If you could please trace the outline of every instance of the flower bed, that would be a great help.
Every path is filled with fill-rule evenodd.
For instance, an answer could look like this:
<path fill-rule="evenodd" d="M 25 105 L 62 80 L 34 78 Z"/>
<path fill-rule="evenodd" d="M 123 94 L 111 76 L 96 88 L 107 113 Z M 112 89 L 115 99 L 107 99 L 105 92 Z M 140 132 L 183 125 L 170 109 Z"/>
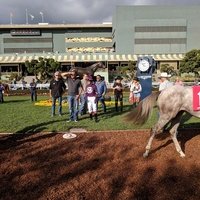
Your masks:
<path fill-rule="evenodd" d="M 51 106 L 52 105 L 52 101 L 50 100 L 42 100 L 37 102 L 33 105 L 40 106 Z M 112 106 L 116 103 L 114 101 L 105 101 L 106 106 Z M 62 106 L 67 106 L 68 104 L 65 99 L 62 104 Z M 58 105 L 58 101 L 56 101 L 56 105 Z"/>

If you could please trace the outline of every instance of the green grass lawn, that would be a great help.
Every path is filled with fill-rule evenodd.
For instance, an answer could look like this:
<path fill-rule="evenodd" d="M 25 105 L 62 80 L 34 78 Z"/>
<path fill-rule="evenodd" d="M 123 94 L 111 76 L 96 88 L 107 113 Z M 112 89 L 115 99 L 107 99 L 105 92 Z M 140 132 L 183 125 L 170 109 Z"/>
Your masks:
<path fill-rule="evenodd" d="M 73 127 L 80 128 L 84 128 L 88 130 L 125 130 L 132 129 L 130 130 L 139 129 L 148 129 L 152 127 L 155 123 L 157 119 L 157 114 L 156 110 L 147 122 L 143 126 L 135 125 L 131 123 L 127 123 L 124 121 L 124 117 L 130 108 L 130 104 L 125 97 L 124 104 L 124 113 L 119 113 L 121 112 L 116 113 L 113 105 L 108 106 L 108 112 L 105 114 L 103 114 L 100 108 L 99 118 L 100 122 L 96 123 L 90 120 L 88 115 L 82 116 L 77 124 L 74 122 L 68 123 L 65 121 L 69 118 L 68 109 L 67 105 L 63 106 L 63 116 L 59 117 L 60 116 L 51 117 L 51 107 L 45 106 L 37 106 L 32 103 L 29 96 L 10 96 L 8 97 L 4 97 L 5 103 L 0 104 L 0 132 L 21 133 L 33 133 L 43 131 L 53 131 L 57 132 L 62 131 L 66 131 Z M 199 119 L 193 117 L 191 118 L 185 115 L 181 127 L 187 127 L 200 128 Z M 48 99 L 48 96 L 39 96 L 37 101 Z"/>

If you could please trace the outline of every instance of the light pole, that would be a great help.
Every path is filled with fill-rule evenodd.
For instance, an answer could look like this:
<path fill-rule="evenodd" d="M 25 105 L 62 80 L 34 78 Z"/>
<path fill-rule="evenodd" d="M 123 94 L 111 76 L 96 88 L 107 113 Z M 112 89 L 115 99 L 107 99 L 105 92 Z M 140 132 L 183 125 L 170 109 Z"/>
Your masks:
<path fill-rule="evenodd" d="M 27 9 L 25 10 L 26 14 L 26 24 L 28 24 L 28 13 Z"/>
<path fill-rule="evenodd" d="M 44 23 L 44 17 L 43 12 L 40 12 L 41 17 L 42 19 L 42 23 Z"/>
<path fill-rule="evenodd" d="M 11 11 L 10 16 L 10 23 L 12 26 L 13 22 L 13 13 Z"/>

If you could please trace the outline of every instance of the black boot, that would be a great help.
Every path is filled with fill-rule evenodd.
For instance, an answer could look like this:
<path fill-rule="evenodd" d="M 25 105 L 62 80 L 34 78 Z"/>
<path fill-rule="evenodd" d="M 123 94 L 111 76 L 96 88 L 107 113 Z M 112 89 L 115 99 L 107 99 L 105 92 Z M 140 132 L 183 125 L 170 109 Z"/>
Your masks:
<path fill-rule="evenodd" d="M 118 111 L 118 105 L 119 104 L 115 103 L 115 109 L 117 113 Z"/>
<path fill-rule="evenodd" d="M 98 122 L 97 114 L 94 115 L 95 119 L 95 122 Z"/>
<path fill-rule="evenodd" d="M 123 102 L 120 102 L 120 110 L 122 113 L 123 109 Z"/>
<path fill-rule="evenodd" d="M 90 114 L 90 120 L 93 120 L 93 116 L 94 115 Z"/>

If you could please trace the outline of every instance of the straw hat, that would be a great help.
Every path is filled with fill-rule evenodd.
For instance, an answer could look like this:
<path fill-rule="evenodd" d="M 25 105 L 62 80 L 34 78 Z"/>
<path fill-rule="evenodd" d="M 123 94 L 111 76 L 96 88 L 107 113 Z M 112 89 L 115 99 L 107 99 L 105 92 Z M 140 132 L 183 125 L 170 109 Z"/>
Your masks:
<path fill-rule="evenodd" d="M 166 73 L 168 72 L 162 72 L 158 78 L 168 78 L 172 76 L 169 74 Z"/>

